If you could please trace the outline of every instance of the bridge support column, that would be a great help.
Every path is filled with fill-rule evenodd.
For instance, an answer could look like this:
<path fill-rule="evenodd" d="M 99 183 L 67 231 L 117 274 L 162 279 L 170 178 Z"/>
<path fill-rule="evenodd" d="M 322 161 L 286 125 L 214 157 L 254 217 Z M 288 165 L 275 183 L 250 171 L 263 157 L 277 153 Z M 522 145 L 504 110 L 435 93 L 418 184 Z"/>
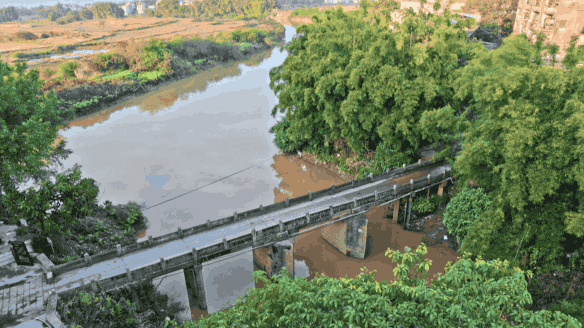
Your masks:
<path fill-rule="evenodd" d="M 191 294 L 190 299 L 196 300 L 196 306 L 202 310 L 207 310 L 207 305 L 202 270 L 202 266 L 199 262 L 193 266 L 183 269 L 186 282 L 187 288 Z"/>
<path fill-rule="evenodd" d="M 295 268 L 293 255 L 294 251 L 294 238 L 290 238 L 273 244 L 273 245 L 265 247 L 261 247 L 253 250 L 253 259 L 255 270 L 260 270 L 265 271 L 268 278 L 272 278 L 275 274 L 281 277 L 279 273 L 285 266 L 290 273 L 290 278 L 294 280 L 294 272 Z"/>
<path fill-rule="evenodd" d="M 351 257 L 364 259 L 367 239 L 367 223 L 366 212 L 370 207 L 366 205 L 339 213 L 333 216 L 332 221 L 336 220 L 345 216 L 361 211 L 366 211 L 359 215 L 343 221 L 336 222 L 326 226 L 322 231 L 322 237 L 334 247 L 347 256 Z"/>
<path fill-rule="evenodd" d="M 275 243 L 272 247 L 272 263 L 270 267 L 271 274 L 276 275 L 280 278 L 282 277 L 279 273 L 283 268 L 287 268 L 290 273 L 290 279 L 294 279 L 294 260 L 293 256 L 294 248 L 294 237 L 289 239 Z"/>

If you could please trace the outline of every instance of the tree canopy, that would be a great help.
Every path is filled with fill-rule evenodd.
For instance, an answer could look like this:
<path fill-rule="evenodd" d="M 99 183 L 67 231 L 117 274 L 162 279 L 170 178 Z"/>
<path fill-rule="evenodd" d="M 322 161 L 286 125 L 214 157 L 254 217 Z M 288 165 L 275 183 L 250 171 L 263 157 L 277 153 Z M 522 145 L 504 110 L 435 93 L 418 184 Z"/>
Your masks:
<path fill-rule="evenodd" d="M 0 22 L 6 22 L 19 20 L 19 15 L 17 9 L 13 6 L 9 6 L 4 8 L 0 8 Z"/>
<path fill-rule="evenodd" d="M 470 124 L 463 116 L 455 117 L 453 108 L 448 106 L 428 112 L 423 123 L 427 132 L 434 126 L 456 129 L 464 134 L 463 149 L 452 162 L 453 170 L 465 185 L 472 178 L 491 195 L 492 207 L 469 233 L 461 249 L 492 258 L 512 258 L 523 239 L 522 249 L 532 254 L 538 251 L 541 265 L 546 272 L 566 264 L 565 251 L 571 252 L 579 248 L 581 254 L 584 250 L 584 204 L 582 200 L 584 188 L 584 166 L 581 160 L 584 156 L 584 116 L 582 68 L 573 67 L 568 71 L 553 69 L 530 61 L 536 52 L 523 35 L 509 37 L 500 48 L 477 60 L 460 72 L 453 86 L 457 90 L 454 102 L 468 100 L 473 101 L 473 107 L 480 108 L 477 113 L 478 119 Z"/>
<path fill-rule="evenodd" d="M 57 100 L 56 96 L 52 91 L 47 94 L 38 92 L 42 85 L 38 77 L 38 69 L 25 73 L 26 66 L 19 63 L 14 67 L 0 61 L 0 153 L 2 160 L 0 164 L 0 200 L 3 206 L 3 214 L 9 213 L 15 223 L 22 218 L 45 234 L 68 232 L 72 224 L 91 213 L 95 208 L 98 189 L 93 179 L 80 179 L 79 164 L 59 175 L 54 168 L 55 164 L 62 166 L 61 159 L 65 159 L 72 151 L 64 149 L 66 141 L 62 140 L 56 145 L 52 145 L 57 138 L 59 129 L 68 127 L 68 124 L 61 124 L 61 114 L 74 111 L 74 107 L 67 110 L 56 110 Z M 32 178 L 36 184 L 40 184 L 40 189 L 36 192 L 32 187 L 26 192 L 20 192 L 17 187 Z M 56 184 L 50 181 L 51 177 L 56 177 Z M 13 76 L 12 72 L 17 72 L 17 77 Z"/>
<path fill-rule="evenodd" d="M 488 209 L 475 217 L 458 253 L 508 261 L 510 267 L 542 273 L 568 269 L 584 269 L 583 256 L 567 258 L 566 254 L 577 250 L 584 255 L 584 168 L 583 163 L 584 117 L 582 68 L 575 65 L 584 59 L 582 48 L 577 49 L 572 44 L 563 63 L 568 69 L 560 70 L 542 65 L 541 52 L 546 48 L 554 54 L 554 45 L 543 47 L 541 32 L 537 44 L 531 44 L 524 35 L 514 35 L 504 39 L 502 46 L 490 52 L 480 43 L 469 43 L 460 28 L 474 22 L 462 21 L 452 24 L 448 10 L 441 16 L 408 13 L 402 24 L 391 26 L 389 16 L 368 11 L 369 4 L 362 0 L 360 12 L 328 11 L 326 20 L 313 15 L 313 24 L 299 26 L 296 37 L 285 47 L 289 54 L 283 64 L 270 72 L 271 86 L 280 99 L 271 113 L 286 112 L 287 145 L 319 139 L 323 146 L 333 138 L 345 138 L 353 150 L 363 153 L 369 144 L 376 153 L 369 172 L 361 172 L 360 176 L 417 161 L 417 150 L 424 145 L 447 145 L 434 158 L 447 158 L 460 185 L 467 185 L 472 178 L 486 192 Z M 519 252 L 532 255 L 527 264 L 516 257 Z M 461 140 L 463 150 L 454 155 L 453 143 Z"/>
<path fill-rule="evenodd" d="M 481 54 L 482 44 L 466 43 L 466 34 L 456 28 L 469 24 L 468 20 L 461 20 L 452 26 L 450 15 L 428 17 L 429 22 L 425 23 L 425 15 L 415 16 L 411 10 L 396 34 L 382 24 L 379 15 L 373 15 L 376 23 L 371 24 L 362 19 L 369 16 L 366 4 L 362 4 L 364 9 L 360 12 L 343 13 L 341 8 L 327 11 L 327 18 L 323 21 L 313 15 L 314 24 L 300 26 L 297 32 L 299 36 L 286 47 L 290 54 L 283 63 L 270 71 L 271 87 L 279 97 L 279 104 L 274 107 L 272 115 L 279 111 L 286 114 L 292 126 L 286 132 L 292 140 L 322 140 L 322 145 L 337 138 L 345 138 L 352 149 L 362 154 L 368 144 L 374 149 L 383 149 L 382 153 L 391 154 L 391 158 L 375 158 L 387 161 L 389 166 L 377 168 L 377 174 L 388 167 L 394 168 L 405 162 L 418 161 L 416 149 L 429 143 L 419 133 L 419 123 L 424 112 L 446 105 L 453 97 L 454 91 L 451 85 L 454 79 L 454 72 L 459 69 L 461 60 L 469 60 Z M 432 41 L 423 43 L 428 36 L 432 32 Z M 458 140 L 461 136 L 455 135 L 451 140 Z"/>

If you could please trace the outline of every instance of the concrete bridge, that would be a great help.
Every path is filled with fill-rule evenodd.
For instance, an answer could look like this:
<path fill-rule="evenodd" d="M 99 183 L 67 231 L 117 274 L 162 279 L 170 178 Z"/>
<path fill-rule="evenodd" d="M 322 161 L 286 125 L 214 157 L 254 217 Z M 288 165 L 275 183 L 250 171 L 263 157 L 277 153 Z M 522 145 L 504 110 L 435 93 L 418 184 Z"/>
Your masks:
<path fill-rule="evenodd" d="M 294 262 L 293 257 L 294 237 L 303 230 L 325 226 L 321 235 L 336 248 L 350 257 L 364 258 L 367 246 L 367 219 L 365 214 L 370 206 L 392 203 L 394 220 L 401 214 L 405 225 L 409 225 L 412 198 L 417 194 L 426 196 L 433 187 L 440 195 L 451 179 L 450 166 L 442 162 L 420 162 L 373 176 L 368 177 L 306 195 L 241 213 L 236 212 L 231 216 L 183 230 L 179 227 L 176 232 L 153 238 L 149 236 L 143 241 L 90 256 L 86 253 L 83 259 L 55 266 L 48 262 L 45 275 L 35 281 L 37 293 L 63 296 L 77 293 L 72 289 L 90 291 L 97 288 L 97 280 L 106 292 L 135 282 L 139 279 L 154 279 L 182 271 L 187 285 L 193 292 L 192 298 L 198 303 L 198 307 L 211 313 L 218 312 L 226 304 L 234 305 L 238 297 L 243 297 L 248 289 L 256 287 L 251 276 L 255 268 L 266 271 L 269 278 L 286 266 L 294 278 Z M 26 306 L 21 304 L 27 295 L 10 289 L 0 291 L 2 314 Z M 428 175 L 418 180 L 403 185 L 397 184 L 389 185 L 390 180 L 413 171 L 429 171 Z M 400 198 L 405 206 L 400 211 Z"/>

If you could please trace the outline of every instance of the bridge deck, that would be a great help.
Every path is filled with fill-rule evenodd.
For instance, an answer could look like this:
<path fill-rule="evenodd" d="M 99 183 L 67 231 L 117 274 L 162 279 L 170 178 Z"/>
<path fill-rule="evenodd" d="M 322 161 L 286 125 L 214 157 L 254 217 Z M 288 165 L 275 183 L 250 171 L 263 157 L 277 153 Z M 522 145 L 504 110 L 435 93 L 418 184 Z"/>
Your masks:
<path fill-rule="evenodd" d="M 191 252 L 192 246 L 198 249 L 222 242 L 223 237 L 229 239 L 251 233 L 252 228 L 258 230 L 278 224 L 279 220 L 286 222 L 300 216 L 304 216 L 306 212 L 315 212 L 324 210 L 330 206 L 351 201 L 355 197 L 362 197 L 375 191 L 381 192 L 393 189 L 393 184 L 389 183 L 394 176 L 387 179 L 375 182 L 367 185 L 344 191 L 334 195 L 322 197 L 309 202 L 296 205 L 274 212 L 250 218 L 233 224 L 227 227 L 223 227 L 156 246 L 129 254 L 125 254 L 120 257 L 93 264 L 91 266 L 77 269 L 58 275 L 52 284 L 34 278 L 34 292 L 42 297 L 53 289 L 59 293 L 87 284 L 91 284 L 91 280 L 102 280 L 125 273 L 127 268 L 132 269 L 154 263 L 161 257 L 165 258 Z M 8 309 L 20 308 L 19 314 L 26 306 L 30 307 L 30 293 L 26 293 L 22 290 L 9 290 L 5 288 L 0 290 L 1 313 L 6 313 Z M 432 168 L 426 173 L 434 175 L 450 169 L 447 164 Z M 429 170 L 426 167 L 413 172 Z"/>

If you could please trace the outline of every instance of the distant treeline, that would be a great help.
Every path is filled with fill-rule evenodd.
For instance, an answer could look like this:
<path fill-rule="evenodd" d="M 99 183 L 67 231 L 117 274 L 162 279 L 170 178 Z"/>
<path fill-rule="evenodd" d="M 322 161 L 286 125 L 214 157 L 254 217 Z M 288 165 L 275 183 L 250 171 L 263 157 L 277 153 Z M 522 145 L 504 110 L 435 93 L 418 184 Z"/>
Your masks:
<path fill-rule="evenodd" d="M 2 8 L 0 10 L 0 22 L 7 22 L 12 21 L 19 20 L 19 15 L 16 8 L 13 6 L 8 6 L 10 7 Z"/>
<path fill-rule="evenodd" d="M 62 4 L 58 4 L 52 7 L 41 9 L 39 12 L 39 17 L 43 19 L 47 19 L 65 24 L 77 21 L 109 18 L 107 17 L 124 18 L 124 11 L 117 4 L 104 2 L 106 3 L 98 3 L 86 9 L 79 11 L 72 10 L 68 7 L 64 7 Z"/>
<path fill-rule="evenodd" d="M 120 5 L 113 3 L 106 2 L 95 4 L 89 8 L 81 9 L 84 7 L 74 6 L 79 10 L 73 10 L 70 5 L 64 6 L 60 3 L 52 7 L 46 7 L 42 5 L 34 8 L 18 8 L 11 6 L 0 9 L 0 22 L 18 21 L 21 16 L 32 16 L 37 15 L 41 19 L 46 19 L 63 24 L 85 20 L 102 19 L 110 17 L 123 18 L 125 14 L 123 9 L 118 6 Z"/>
<path fill-rule="evenodd" d="M 257 17 L 263 14 L 265 15 L 276 7 L 275 0 L 212 0 L 194 1 L 192 5 L 186 6 L 180 6 L 176 0 L 163 0 L 156 5 L 156 10 L 146 9 L 144 12 L 146 16 L 167 17 L 176 17 L 200 19 L 213 17 L 240 16 Z"/>

